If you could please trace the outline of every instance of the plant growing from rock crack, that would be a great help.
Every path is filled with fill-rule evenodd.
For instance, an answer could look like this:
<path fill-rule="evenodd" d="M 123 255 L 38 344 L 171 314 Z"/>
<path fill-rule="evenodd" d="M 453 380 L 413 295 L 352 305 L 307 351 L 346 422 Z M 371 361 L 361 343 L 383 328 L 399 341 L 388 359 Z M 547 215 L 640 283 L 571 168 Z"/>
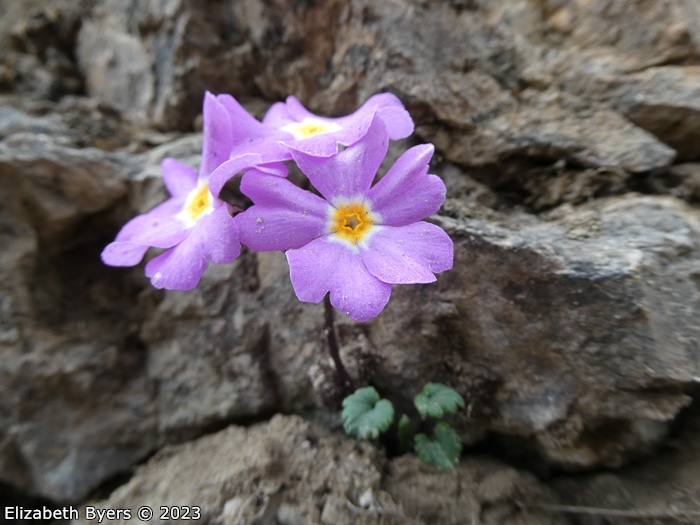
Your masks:
<path fill-rule="evenodd" d="M 375 95 L 350 116 L 328 119 L 311 114 L 292 96 L 273 105 L 261 123 L 247 113 L 232 96 L 206 93 L 204 98 L 202 159 L 198 171 L 173 159 L 162 160 L 163 181 L 171 197 L 154 209 L 129 221 L 102 253 L 103 262 L 116 267 L 137 265 L 151 246 L 164 250 L 146 264 L 146 274 L 157 289 L 188 290 L 196 286 L 209 263 L 232 263 L 240 254 L 242 244 L 255 251 L 284 251 L 289 265 L 291 283 L 300 302 L 324 303 L 327 345 L 337 371 L 340 391 L 352 391 L 354 382 L 343 366 L 334 327 L 334 307 L 360 323 L 376 317 L 388 303 L 394 284 L 434 283 L 436 274 L 452 268 L 454 248 L 451 238 L 439 227 L 423 220 L 438 211 L 445 199 L 446 187 L 440 178 L 427 172 L 435 148 L 430 144 L 417 145 L 404 152 L 375 184 L 376 174 L 387 153 L 389 140 L 407 138 L 414 130 L 414 122 L 399 100 L 390 93 Z M 342 415 L 347 432 L 361 439 L 375 438 L 388 429 L 395 415 L 392 403 L 381 398 L 373 387 L 365 387 L 344 399 Z M 458 435 L 445 423 L 437 424 L 432 439 L 421 433 L 415 437 L 415 449 L 422 460 L 441 469 L 452 466 L 462 450 Z M 430 383 L 415 399 L 420 416 L 438 418 L 465 404 L 457 393 L 442 385 Z M 241 172 L 240 191 L 253 202 L 248 209 L 223 201 L 222 187 Z M 287 179 L 286 161 L 295 163 L 316 192 L 300 188 Z M 413 432 L 411 421 L 404 416 L 398 428 L 406 444 Z"/>
<path fill-rule="evenodd" d="M 394 418 L 394 410 L 391 401 L 381 398 L 374 387 L 369 386 L 359 389 L 343 400 L 342 416 L 345 432 L 360 439 L 375 439 L 388 429 Z M 461 439 L 455 430 L 447 423 L 440 421 L 435 424 L 430 438 L 425 432 L 414 436 L 414 448 L 419 458 L 425 463 L 441 470 L 453 468 L 458 460 L 462 449 Z M 440 383 L 429 383 L 414 397 L 414 404 L 422 419 L 429 418 L 438 419 L 465 406 L 464 399 L 454 390 Z M 407 451 L 413 431 L 413 424 L 410 418 L 404 414 L 399 421 L 398 426 L 399 440 L 402 451 Z"/>

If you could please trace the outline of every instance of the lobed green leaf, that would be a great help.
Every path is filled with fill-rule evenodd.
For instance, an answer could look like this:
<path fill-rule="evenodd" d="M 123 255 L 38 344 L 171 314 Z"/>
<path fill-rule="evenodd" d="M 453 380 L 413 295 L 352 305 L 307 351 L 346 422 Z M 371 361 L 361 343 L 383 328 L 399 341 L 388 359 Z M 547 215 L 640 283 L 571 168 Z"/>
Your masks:
<path fill-rule="evenodd" d="M 394 411 L 392 403 L 385 399 L 381 399 L 375 388 L 370 386 L 359 389 L 354 393 L 344 399 L 342 404 L 343 408 L 341 415 L 346 433 L 361 439 L 373 439 L 378 437 L 380 433 L 386 431 L 393 421 Z"/>
<path fill-rule="evenodd" d="M 424 434 L 418 434 L 415 438 L 415 449 L 420 459 L 425 463 L 441 470 L 449 469 L 454 467 L 461 453 L 462 447 L 461 439 L 455 430 L 445 422 L 441 422 L 436 425 L 433 433 L 434 437 L 432 440 Z"/>
<path fill-rule="evenodd" d="M 454 413 L 458 408 L 462 408 L 466 405 L 461 395 L 451 388 L 439 383 L 429 383 L 424 386 L 424 390 L 415 396 L 414 403 L 422 417 L 428 417 L 441 418 L 446 413 Z"/>

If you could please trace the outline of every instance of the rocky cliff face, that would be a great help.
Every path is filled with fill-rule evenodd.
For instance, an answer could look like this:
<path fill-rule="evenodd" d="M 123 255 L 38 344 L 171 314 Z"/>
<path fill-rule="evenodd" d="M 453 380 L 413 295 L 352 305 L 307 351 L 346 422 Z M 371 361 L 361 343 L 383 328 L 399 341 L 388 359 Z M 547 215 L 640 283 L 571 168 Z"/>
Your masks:
<path fill-rule="evenodd" d="M 695 0 L 643 0 L 303 1 L 94 1 L 0 2 L 0 158 L 0 486 L 8 500 L 80 503 L 91 495 L 104 496 L 138 464 L 167 447 L 107 500 L 113 505 L 142 501 L 157 505 L 212 484 L 207 520 L 224 523 L 377 523 L 398 522 L 566 523 L 567 516 L 541 507 L 569 499 L 578 482 L 593 494 L 596 481 L 565 480 L 546 486 L 503 462 L 538 473 L 614 468 L 654 453 L 693 426 L 700 364 L 700 8 Z M 194 292 L 162 292 L 150 288 L 142 270 L 103 267 L 98 255 L 125 221 L 164 199 L 158 163 L 167 155 L 197 166 L 202 96 L 206 90 L 233 94 L 258 117 L 273 102 L 293 93 L 316 114 L 339 115 L 351 112 L 375 92 L 395 92 L 416 120 L 416 134 L 389 150 L 394 158 L 413 143 L 432 142 L 438 147 L 432 170 L 447 182 L 448 200 L 434 220 L 455 240 L 455 267 L 432 285 L 396 287 L 386 311 L 367 325 L 338 319 L 342 356 L 358 385 L 370 383 L 401 410 L 410 410 L 412 396 L 429 380 L 450 384 L 466 398 L 468 409 L 454 420 L 468 449 L 458 472 L 441 477 L 405 457 L 387 460 L 381 449 L 327 433 L 336 428 L 337 385 L 324 345 L 322 306 L 297 302 L 282 254 L 246 252 L 232 265 L 210 268 Z M 227 460 L 207 466 L 201 478 L 187 475 L 201 457 L 234 455 L 240 449 L 252 455 L 249 463 Z M 666 490 L 700 491 L 691 474 L 679 474 L 680 488 L 666 477 Z M 317 454 L 340 469 L 321 479 L 311 466 Z M 322 423 L 275 416 L 279 412 L 321 419 Z M 601 507 L 608 500 L 580 497 L 577 503 Z M 691 456 L 677 462 L 687 472 L 697 472 Z M 624 472 L 615 483 L 637 495 L 645 491 L 628 487 Z M 688 496 L 676 510 L 691 510 L 698 500 Z M 643 496 L 625 505 L 645 505 Z M 431 507 L 434 498 L 452 502 Z"/>

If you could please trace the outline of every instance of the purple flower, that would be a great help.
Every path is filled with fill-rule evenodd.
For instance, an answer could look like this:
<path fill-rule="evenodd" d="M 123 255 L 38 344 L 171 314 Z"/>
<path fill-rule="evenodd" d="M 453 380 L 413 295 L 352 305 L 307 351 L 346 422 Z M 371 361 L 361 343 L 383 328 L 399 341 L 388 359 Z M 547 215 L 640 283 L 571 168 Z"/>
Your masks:
<path fill-rule="evenodd" d="M 392 284 L 434 282 L 436 273 L 451 269 L 453 261 L 453 242 L 440 227 L 420 220 L 436 212 L 445 200 L 445 186 L 437 176 L 428 174 L 428 164 L 434 149 L 432 145 L 417 146 L 404 153 L 380 181 L 371 187 L 375 174 L 387 151 L 388 139 L 383 121 L 375 119 L 362 140 L 333 156 L 320 158 L 297 150 L 292 152 L 293 158 L 323 198 L 295 186 L 286 179 L 252 171 L 243 176 L 241 190 L 254 201 L 254 206 L 236 217 L 242 242 L 257 251 L 286 250 L 291 280 L 297 297 L 302 301 L 319 303 L 329 291 L 331 304 L 357 321 L 366 321 L 378 315 L 389 300 Z"/>
<path fill-rule="evenodd" d="M 217 264 L 232 262 L 240 253 L 239 229 L 226 204 L 215 198 L 209 188 L 209 176 L 221 163 L 228 161 L 233 142 L 233 128 L 230 115 L 212 94 L 206 93 L 204 101 L 204 133 L 202 159 L 199 171 L 170 158 L 164 159 L 161 164 L 163 179 L 171 198 L 148 212 L 129 221 L 102 253 L 102 261 L 111 266 L 131 266 L 139 263 L 150 246 L 168 250 L 154 258 L 146 265 L 146 273 L 155 288 L 187 290 L 195 287 L 210 261 Z M 237 172 L 255 166 L 273 176 L 286 175 L 283 164 L 264 166 L 260 154 L 239 155 L 229 167 Z"/>
<path fill-rule="evenodd" d="M 278 102 L 272 105 L 262 122 L 256 121 L 231 95 L 220 95 L 216 98 L 228 112 L 233 123 L 233 148 L 230 156 L 233 164 L 223 163 L 212 175 L 210 187 L 213 194 L 217 195 L 225 183 L 235 174 L 235 160 L 238 155 L 254 153 L 260 154 L 264 163 L 292 160 L 292 151 L 298 151 L 317 157 L 330 157 L 338 151 L 338 144 L 348 147 L 366 135 L 375 117 L 383 122 L 389 138 L 395 140 L 407 137 L 413 132 L 414 126 L 412 119 L 397 97 L 388 92 L 370 97 L 353 115 L 337 118 L 324 118 L 312 114 L 293 96 L 288 97 L 285 103 Z"/>

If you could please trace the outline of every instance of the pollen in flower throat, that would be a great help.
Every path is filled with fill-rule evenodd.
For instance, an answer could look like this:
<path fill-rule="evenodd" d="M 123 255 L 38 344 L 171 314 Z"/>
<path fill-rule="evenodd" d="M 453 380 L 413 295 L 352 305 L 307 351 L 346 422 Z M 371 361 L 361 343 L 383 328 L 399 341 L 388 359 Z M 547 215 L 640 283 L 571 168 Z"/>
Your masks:
<path fill-rule="evenodd" d="M 187 197 L 183 211 L 178 216 L 185 222 L 191 224 L 195 223 L 201 216 L 210 212 L 213 210 L 213 198 L 209 190 L 208 185 L 204 184 L 197 187 L 192 190 Z"/>
<path fill-rule="evenodd" d="M 334 210 L 333 215 L 331 229 L 340 239 L 356 244 L 361 241 L 370 231 L 375 221 L 367 205 L 363 203 L 353 203 L 345 205 L 340 205 Z"/>
<path fill-rule="evenodd" d="M 327 122 L 320 120 L 307 118 L 301 122 L 288 124 L 282 127 L 282 130 L 292 134 L 296 140 L 303 140 L 321 134 L 339 131 L 343 128 L 337 124 L 332 122 Z"/>

